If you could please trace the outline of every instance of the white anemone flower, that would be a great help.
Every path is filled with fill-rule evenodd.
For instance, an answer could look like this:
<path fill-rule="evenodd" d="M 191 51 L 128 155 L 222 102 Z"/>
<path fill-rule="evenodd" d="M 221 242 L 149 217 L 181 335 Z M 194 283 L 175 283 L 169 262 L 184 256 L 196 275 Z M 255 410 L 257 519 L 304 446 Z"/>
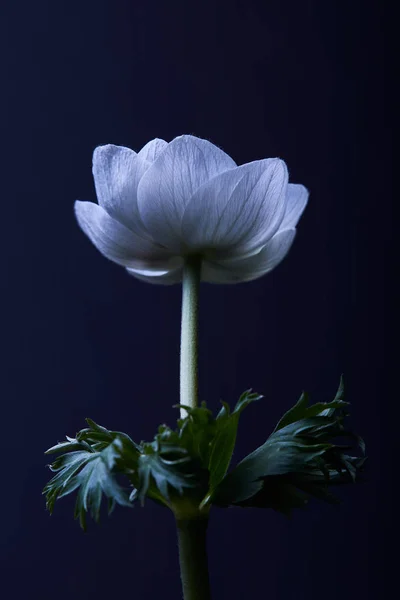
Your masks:
<path fill-rule="evenodd" d="M 208 141 L 189 135 L 182 135 L 168 143 L 160 139 L 151 140 L 137 153 L 129 148 L 106 144 L 95 149 L 93 159 L 93 171 L 98 203 L 76 201 L 75 206 L 76 216 L 81 228 L 104 256 L 127 269 L 134 276 L 149 283 L 172 284 L 182 282 L 184 260 L 194 255 L 201 260 L 201 280 L 212 283 L 236 283 L 256 279 L 271 271 L 287 254 L 294 240 L 297 223 L 307 203 L 308 193 L 303 185 L 288 183 L 288 174 L 285 162 L 277 158 L 258 160 L 239 166 L 222 150 Z"/>

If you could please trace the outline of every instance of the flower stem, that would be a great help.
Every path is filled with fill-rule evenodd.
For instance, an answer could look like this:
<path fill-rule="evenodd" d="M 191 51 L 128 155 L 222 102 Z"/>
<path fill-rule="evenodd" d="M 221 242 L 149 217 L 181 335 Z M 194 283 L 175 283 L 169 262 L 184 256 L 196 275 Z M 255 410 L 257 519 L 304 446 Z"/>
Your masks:
<path fill-rule="evenodd" d="M 206 545 L 206 534 L 208 522 L 208 511 L 201 513 L 197 501 L 192 501 L 184 511 L 181 506 L 175 514 L 178 535 L 179 555 L 183 595 L 184 600 L 211 600 Z M 187 259 L 183 269 L 181 335 L 180 362 L 180 404 L 195 408 L 198 403 L 198 316 L 199 293 L 201 274 L 201 257 L 192 256 Z M 186 418 L 186 410 L 181 407 L 181 417 Z"/>
<path fill-rule="evenodd" d="M 184 600 L 211 600 L 206 544 L 206 534 L 208 522 L 208 517 L 201 517 L 189 519 L 177 519 L 177 525 L 179 549 L 179 555 L 183 595 Z"/>
<path fill-rule="evenodd" d="M 182 296 L 181 335 L 180 360 L 180 403 L 192 407 L 197 407 L 198 401 L 198 312 L 201 266 L 201 258 L 193 256 L 188 258 L 183 269 Z M 183 419 L 186 415 L 186 410 L 181 408 L 181 416 Z"/>

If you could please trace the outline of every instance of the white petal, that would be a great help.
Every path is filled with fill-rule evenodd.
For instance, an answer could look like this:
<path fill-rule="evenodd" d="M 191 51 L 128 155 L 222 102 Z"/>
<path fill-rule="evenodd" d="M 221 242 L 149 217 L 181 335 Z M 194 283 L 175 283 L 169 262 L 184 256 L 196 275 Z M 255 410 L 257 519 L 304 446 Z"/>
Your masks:
<path fill-rule="evenodd" d="M 182 228 L 185 243 L 192 249 L 214 249 L 236 253 L 248 252 L 265 244 L 273 236 L 280 226 L 285 211 L 287 180 L 287 171 L 285 163 L 279 159 L 266 159 L 249 163 L 221 174 L 217 176 L 197 190 L 184 213 Z"/>
<path fill-rule="evenodd" d="M 136 233 L 143 236 L 148 236 L 139 214 L 137 203 L 137 189 L 139 181 L 151 163 L 138 155 L 132 150 L 128 148 L 109 144 L 95 148 L 93 156 L 93 173 L 98 202 L 111 216 Z M 148 152 L 144 152 L 145 157 Z"/>
<path fill-rule="evenodd" d="M 281 229 L 295 228 L 307 204 L 309 193 L 307 189 L 302 184 L 289 184 L 287 189 L 286 204 L 286 211 L 281 225 Z"/>
<path fill-rule="evenodd" d="M 150 141 L 142 148 L 138 154 L 139 157 L 151 163 L 155 161 L 156 159 L 167 146 L 167 142 L 161 139 L 156 138 L 156 139 Z"/>
<path fill-rule="evenodd" d="M 154 271 L 152 270 L 146 270 L 132 269 L 128 268 L 127 271 L 136 278 L 145 282 L 155 284 L 170 285 L 182 282 L 182 268 L 175 269 Z"/>
<path fill-rule="evenodd" d="M 180 246 L 181 230 L 181 221 L 186 206 L 197 189 L 216 175 L 236 166 L 235 162 L 226 154 L 208 141 L 187 135 L 173 139 L 158 157 L 142 178 L 138 188 L 138 205 L 143 222 L 154 239 L 172 249 L 178 250 Z"/>
<path fill-rule="evenodd" d="M 202 273 L 202 280 L 213 283 L 239 283 L 256 279 L 268 273 L 280 263 L 287 254 L 293 242 L 296 233 L 296 229 L 280 230 L 260 251 L 260 252 L 248 258 L 242 259 L 233 259 L 214 263 L 204 262 Z"/>
<path fill-rule="evenodd" d="M 167 265 L 171 255 L 158 247 L 152 241 L 140 237 L 113 218 L 100 206 L 94 203 L 75 201 L 75 212 L 79 225 L 99 251 L 109 259 L 123 266 L 146 269 L 156 265 L 160 269 Z"/>

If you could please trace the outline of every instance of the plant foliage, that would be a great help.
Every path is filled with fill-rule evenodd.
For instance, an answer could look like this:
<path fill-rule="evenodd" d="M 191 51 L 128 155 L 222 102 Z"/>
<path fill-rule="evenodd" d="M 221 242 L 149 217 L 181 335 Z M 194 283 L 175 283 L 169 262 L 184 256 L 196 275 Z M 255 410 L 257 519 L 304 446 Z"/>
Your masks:
<path fill-rule="evenodd" d="M 67 436 L 67 441 L 59 443 L 55 446 L 47 450 L 46 454 L 64 452 L 48 467 L 57 474 L 48 482 L 44 489 L 46 496 L 48 510 L 52 513 L 54 508 L 55 501 L 77 490 L 77 495 L 75 509 L 75 518 L 79 518 L 82 528 L 86 529 L 86 513 L 90 513 L 95 520 L 99 521 L 101 501 L 104 495 L 108 500 L 109 512 L 113 509 L 116 503 L 125 506 L 131 506 L 128 493 L 117 483 L 115 475 L 121 473 L 129 474 L 136 469 L 139 453 L 138 448 L 126 434 L 110 431 L 87 418 L 89 427 L 79 432 L 74 439 Z"/>
<path fill-rule="evenodd" d="M 264 508 L 271 508 L 289 515 L 293 508 L 304 507 L 311 496 L 334 504 L 339 501 L 330 491 L 330 485 L 354 482 L 365 461 L 365 448 L 363 440 L 345 429 L 343 423 L 348 405 L 344 400 L 344 387 L 342 378 L 338 391 L 333 401 L 329 403 L 318 403 L 310 406 L 307 394 L 303 393 L 298 402 L 283 416 L 266 442 L 242 460 L 217 486 L 211 498 L 212 503 L 221 506 L 250 506 Z M 360 448 L 362 456 L 354 456 L 347 453 L 356 444 Z M 338 439 L 346 441 L 346 445 L 338 444 Z"/>
<path fill-rule="evenodd" d="M 85 529 L 87 512 L 98 522 L 103 496 L 108 500 L 109 512 L 117 505 L 130 506 L 137 500 L 143 505 L 146 497 L 170 508 L 176 512 L 188 507 L 195 512 L 209 509 L 209 505 L 272 508 L 288 515 L 295 508 L 304 506 L 312 496 L 328 502 L 338 502 L 330 490 L 330 486 L 356 480 L 365 460 L 364 456 L 355 456 L 347 453 L 356 442 L 364 455 L 365 451 L 363 440 L 345 430 L 343 423 L 348 405 L 344 400 L 343 380 L 332 402 L 309 405 L 307 394 L 303 393 L 298 402 L 283 416 L 266 442 L 246 457 L 228 473 L 235 445 L 240 414 L 251 403 L 263 397 L 249 390 L 243 393 L 232 411 L 225 401 L 215 418 L 205 404 L 195 408 L 186 407 L 186 417 L 178 420 L 176 430 L 161 424 L 152 442 L 136 443 L 125 433 L 108 430 L 87 418 L 88 427 L 48 450 L 46 454 L 61 453 L 49 467 L 55 474 L 44 489 L 47 499 L 47 507 L 52 513 L 56 500 L 77 491 L 75 515 Z M 347 443 L 341 446 L 337 441 L 340 437 Z M 125 488 L 119 483 L 125 478 Z"/>

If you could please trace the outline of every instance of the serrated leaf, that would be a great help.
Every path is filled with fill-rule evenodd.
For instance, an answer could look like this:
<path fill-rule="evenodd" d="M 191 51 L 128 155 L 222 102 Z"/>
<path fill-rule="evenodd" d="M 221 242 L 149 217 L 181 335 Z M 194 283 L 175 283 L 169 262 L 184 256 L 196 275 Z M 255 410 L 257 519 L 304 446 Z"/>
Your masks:
<path fill-rule="evenodd" d="M 141 454 L 138 463 L 138 470 L 139 480 L 137 492 L 134 497 L 139 499 L 142 504 L 146 495 L 153 496 L 164 504 L 168 504 L 171 490 L 175 490 L 179 495 L 183 494 L 185 488 L 196 488 L 197 482 L 194 474 L 186 471 L 185 466 L 192 462 L 190 457 L 186 456 L 185 462 L 181 458 L 176 461 L 165 459 L 157 452 L 148 447 L 148 452 Z"/>
<path fill-rule="evenodd" d="M 108 500 L 109 508 L 113 508 L 116 503 L 125 506 L 132 506 L 127 493 L 117 482 L 115 478 L 115 473 L 123 473 L 130 479 L 135 473 L 139 454 L 134 443 L 126 434 L 110 431 L 88 419 L 89 428 L 80 431 L 75 438 L 67 438 L 67 442 L 61 442 L 46 452 L 67 452 L 57 457 L 49 467 L 56 474 L 45 487 L 43 492 L 47 498 L 47 507 L 51 513 L 54 508 L 55 501 L 78 490 L 75 509 L 75 516 L 80 520 L 82 528 L 86 526 L 85 512 L 90 512 L 93 518 L 97 521 L 99 517 L 101 503 L 104 495 Z"/>
<path fill-rule="evenodd" d="M 303 392 L 300 397 L 296 404 L 285 413 L 276 426 L 274 431 L 277 431 L 282 428 L 286 426 L 303 418 L 305 412 L 309 401 L 307 393 Z"/>
<path fill-rule="evenodd" d="M 54 446 L 45 451 L 45 455 L 57 453 L 63 451 L 69 452 L 77 450 L 82 450 L 91 451 L 91 447 L 85 442 L 78 442 L 76 439 L 67 437 L 67 441 L 63 442 L 59 442 Z"/>
<path fill-rule="evenodd" d="M 82 512 L 91 512 L 93 518 L 97 521 L 99 517 L 100 507 L 103 494 L 108 498 L 117 503 L 124 506 L 131 506 L 127 494 L 116 481 L 112 471 L 119 454 L 114 442 L 107 448 L 100 452 L 78 451 L 63 455 L 56 459 L 50 468 L 57 473 L 44 488 L 44 492 L 47 496 L 47 507 L 52 513 L 55 501 L 79 489 L 77 497 L 75 514 L 81 519 L 81 524 L 86 524 Z"/>
<path fill-rule="evenodd" d="M 232 457 L 236 441 L 238 427 L 240 414 L 249 404 L 262 398 L 262 396 L 251 391 L 253 390 L 247 390 L 240 397 L 232 413 L 230 413 L 228 404 L 224 404 L 216 419 L 216 431 L 215 438 L 213 442 L 208 467 L 210 475 L 209 485 L 211 493 L 224 477 L 229 467 Z"/>
<path fill-rule="evenodd" d="M 222 406 L 218 414 L 217 413 L 216 421 L 218 421 L 225 420 L 230 414 L 230 407 L 228 403 L 223 401 L 221 401 Z"/>
<path fill-rule="evenodd" d="M 95 450 L 101 450 L 110 444 L 114 439 L 120 439 L 124 447 L 124 453 L 129 452 L 132 457 L 140 451 L 140 445 L 136 444 L 127 434 L 122 432 L 109 430 L 104 427 L 99 425 L 89 418 L 85 420 L 89 423 L 89 428 L 84 429 L 77 433 L 76 438 L 77 442 L 83 444 L 87 444 Z"/>
<path fill-rule="evenodd" d="M 210 455 L 212 448 L 212 443 L 214 439 L 216 430 L 216 422 L 211 412 L 204 404 L 200 407 L 185 407 L 188 415 L 185 419 L 178 421 L 179 429 L 179 444 L 186 449 L 191 457 L 198 458 L 201 464 L 202 468 L 207 469 L 209 464 Z"/>
<path fill-rule="evenodd" d="M 343 400 L 343 380 L 334 401 L 330 403 L 320 403 L 309 406 L 307 395 L 303 394 L 295 406 L 284 415 L 267 441 L 238 464 L 236 468 L 223 479 L 212 494 L 211 501 L 222 506 L 232 504 L 242 506 L 258 506 L 274 508 L 286 514 L 292 509 L 305 504 L 309 497 L 313 496 L 332 503 L 337 501 L 328 489 L 328 485 L 355 481 L 364 462 L 364 458 L 349 456 L 343 452 L 352 445 L 341 446 L 334 443 L 337 436 L 346 437 L 351 440 L 355 438 L 363 453 L 365 447 L 363 441 L 357 436 L 344 430 L 343 423 L 343 408 L 346 404 Z"/>
<path fill-rule="evenodd" d="M 335 396 L 334 401 L 344 401 L 345 395 L 344 380 L 343 373 L 340 378 L 339 386 Z"/>
<path fill-rule="evenodd" d="M 306 471 L 310 462 L 322 455 L 331 448 L 331 444 L 307 444 L 300 439 L 296 441 L 287 436 L 278 439 L 272 435 L 264 444 L 240 462 L 234 470 L 223 480 L 213 496 L 213 501 L 225 503 L 235 489 L 233 499 L 229 502 L 239 503 L 249 498 L 262 488 L 262 479 L 293 472 Z"/>
<path fill-rule="evenodd" d="M 232 412 L 236 414 L 239 413 L 239 414 L 251 403 L 260 400 L 264 396 L 257 393 L 252 392 L 252 388 L 244 392 L 240 397 Z"/>
<path fill-rule="evenodd" d="M 343 382 L 341 378 L 341 383 L 339 387 L 340 393 L 338 392 L 334 400 L 329 403 L 316 403 L 310 406 L 309 405 L 309 398 L 307 393 L 303 392 L 298 401 L 293 407 L 286 412 L 280 420 L 275 428 L 275 432 L 288 425 L 303 419 L 314 417 L 330 417 L 339 409 L 345 409 L 343 408 L 349 404 L 343 401 Z"/>
<path fill-rule="evenodd" d="M 110 431 L 104 427 L 96 423 L 91 419 L 90 418 L 86 418 L 86 422 L 87 422 L 91 430 L 101 434 L 104 436 L 108 437 L 110 433 Z"/>
<path fill-rule="evenodd" d="M 217 435 L 212 448 L 209 462 L 210 482 L 209 480 L 210 490 L 213 490 L 223 478 L 228 469 L 232 456 L 235 445 L 237 433 L 239 417 L 239 414 L 231 415 L 230 416 L 223 425 Z"/>

